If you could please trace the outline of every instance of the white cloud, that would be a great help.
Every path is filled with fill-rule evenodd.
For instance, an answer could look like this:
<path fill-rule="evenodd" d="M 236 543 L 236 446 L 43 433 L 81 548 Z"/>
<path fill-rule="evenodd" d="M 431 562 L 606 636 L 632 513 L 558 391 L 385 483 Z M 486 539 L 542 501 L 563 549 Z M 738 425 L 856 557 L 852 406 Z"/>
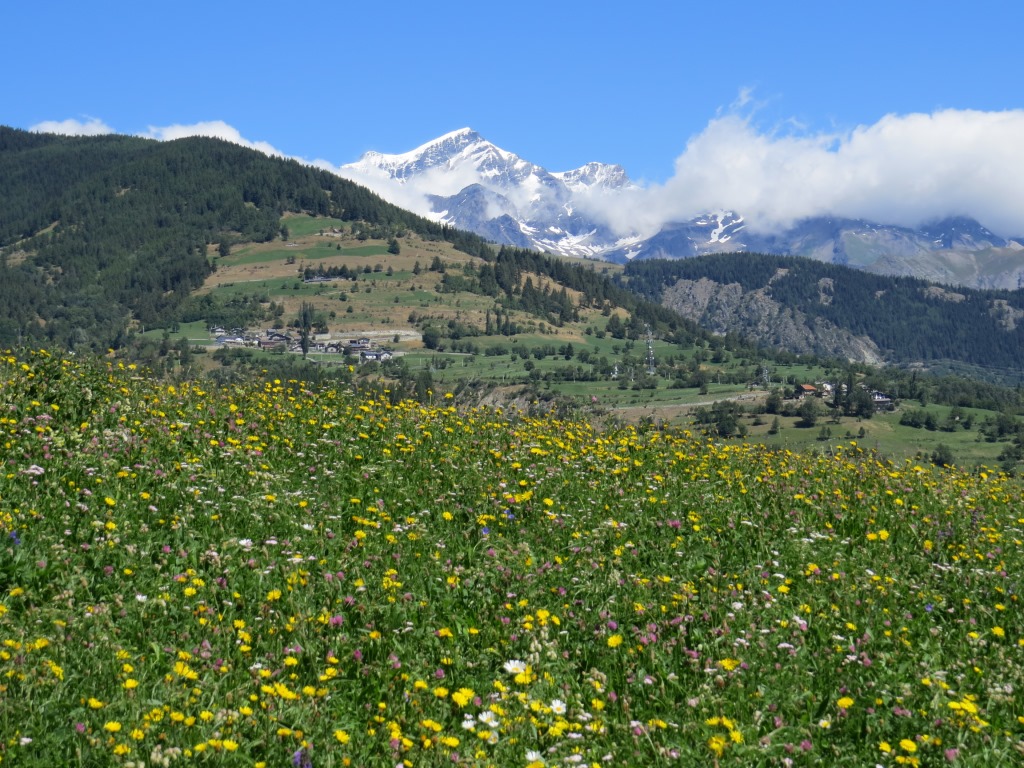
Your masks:
<path fill-rule="evenodd" d="M 114 133 L 113 129 L 97 118 L 87 118 L 84 122 L 74 119 L 69 119 L 61 121 L 44 121 L 30 127 L 28 131 L 39 133 L 51 133 L 72 136 L 94 136 Z"/>
<path fill-rule="evenodd" d="M 731 114 L 712 120 L 702 132 L 691 139 L 676 162 L 672 179 L 617 201 L 605 210 L 616 230 L 652 232 L 667 222 L 684 220 L 712 209 L 730 209 L 742 213 L 751 227 L 765 231 L 784 227 L 805 216 L 826 215 L 872 219 L 880 222 L 913 226 L 945 215 L 969 215 L 1005 237 L 1024 234 L 1024 144 L 1024 109 L 998 112 L 943 110 L 928 114 L 888 115 L 876 122 L 842 134 L 775 134 L 759 130 L 750 119 Z"/>
<path fill-rule="evenodd" d="M 415 177 L 407 179 L 393 179 L 381 168 L 358 162 L 338 166 L 323 160 L 316 160 L 311 164 L 369 189 L 391 203 L 424 217 L 438 219 L 437 214 L 433 212 L 428 196 L 453 196 L 467 186 L 481 181 L 470 166 L 441 167 L 428 169 Z"/>
<path fill-rule="evenodd" d="M 388 177 L 384 171 L 377 169 L 347 165 L 338 166 L 323 160 L 315 160 L 313 165 L 367 188 L 379 196 L 395 205 L 422 216 L 436 219 L 437 215 L 432 212 L 426 195 L 438 194 L 437 190 L 419 180 L 406 184 Z"/>
<path fill-rule="evenodd" d="M 194 136 L 199 136 L 222 139 L 241 146 L 257 150 L 268 155 L 282 157 L 289 157 L 267 142 L 253 141 L 244 138 L 236 128 L 220 120 L 200 122 L 186 125 L 178 124 L 167 126 L 149 126 L 143 136 L 163 141 L 167 141 Z"/>

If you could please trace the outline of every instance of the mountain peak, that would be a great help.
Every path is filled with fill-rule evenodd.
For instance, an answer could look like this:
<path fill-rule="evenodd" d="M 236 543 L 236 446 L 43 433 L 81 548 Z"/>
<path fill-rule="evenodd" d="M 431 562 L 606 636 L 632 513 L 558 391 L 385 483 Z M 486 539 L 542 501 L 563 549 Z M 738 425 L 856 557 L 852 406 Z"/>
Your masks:
<path fill-rule="evenodd" d="M 426 171 L 437 168 L 448 170 L 462 164 L 467 156 L 494 155 L 514 158 L 483 139 L 476 131 L 467 127 L 450 132 L 423 144 L 408 152 L 397 154 L 388 154 L 372 151 L 365 153 L 360 160 L 344 167 L 360 173 L 383 176 L 402 182 Z"/>
<path fill-rule="evenodd" d="M 920 228 L 922 232 L 931 237 L 936 245 L 942 248 L 951 249 L 961 247 L 966 247 L 979 249 L 993 246 L 1000 247 L 1007 245 L 1007 241 L 993 233 L 970 216 L 958 215 L 927 223 Z"/>
<path fill-rule="evenodd" d="M 474 129 L 465 127 L 457 130 L 452 131 L 425 143 L 410 152 L 404 154 L 421 154 L 433 147 L 442 146 L 465 146 L 483 141 L 482 137 Z"/>
<path fill-rule="evenodd" d="M 466 136 L 476 139 L 480 138 L 479 134 L 473 129 L 469 127 L 464 127 L 445 134 L 429 143 L 437 143 L 448 139 Z"/>
<path fill-rule="evenodd" d="M 571 190 L 576 191 L 585 188 L 595 188 L 616 189 L 634 186 L 622 165 L 591 162 L 576 169 L 563 172 L 551 173 L 555 177 L 561 179 Z"/>

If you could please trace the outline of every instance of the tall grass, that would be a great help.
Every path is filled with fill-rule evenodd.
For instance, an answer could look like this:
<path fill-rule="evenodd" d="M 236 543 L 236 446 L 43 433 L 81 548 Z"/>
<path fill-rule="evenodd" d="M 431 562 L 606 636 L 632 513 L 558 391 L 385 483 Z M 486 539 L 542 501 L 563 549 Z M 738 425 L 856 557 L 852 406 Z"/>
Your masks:
<path fill-rule="evenodd" d="M 709 442 L 683 432 L 597 431 L 585 424 L 533 419 L 501 410 L 459 409 L 439 395 L 434 405 L 389 402 L 282 381 L 228 389 L 157 381 L 134 367 L 35 353 L 0 357 L 0 534 L 0 760 L 11 765 L 477 766 L 614 765 L 1013 765 L 1022 757 L 1024 623 L 1019 602 L 1024 516 L 1019 482 L 994 473 L 963 474 L 882 461 L 851 442 L 831 458 Z"/>

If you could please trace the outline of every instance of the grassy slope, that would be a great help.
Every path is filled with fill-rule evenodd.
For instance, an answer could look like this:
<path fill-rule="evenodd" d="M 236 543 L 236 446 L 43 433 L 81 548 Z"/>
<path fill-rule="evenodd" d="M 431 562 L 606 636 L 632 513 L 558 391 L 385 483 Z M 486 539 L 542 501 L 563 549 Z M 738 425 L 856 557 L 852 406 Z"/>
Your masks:
<path fill-rule="evenodd" d="M 4 479 L 0 512 L 0 720 L 5 762 L 21 766 L 147 764 L 287 765 L 290 759 L 320 766 L 467 765 L 789 765 L 1013 765 L 1024 742 L 1019 698 L 1024 627 L 1017 589 L 1024 563 L 1020 485 L 1006 478 L 887 463 L 854 448 L 830 458 L 733 446 L 657 431 L 598 432 L 588 425 L 488 410 L 386 403 L 287 383 L 209 390 L 190 384 L 172 386 L 122 366 L 36 355 L 0 358 Z"/>

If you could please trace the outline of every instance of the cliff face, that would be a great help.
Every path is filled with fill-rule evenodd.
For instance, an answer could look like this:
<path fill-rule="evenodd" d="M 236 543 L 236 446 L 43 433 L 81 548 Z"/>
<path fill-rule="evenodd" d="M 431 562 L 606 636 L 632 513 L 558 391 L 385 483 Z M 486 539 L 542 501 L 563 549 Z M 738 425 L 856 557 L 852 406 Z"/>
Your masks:
<path fill-rule="evenodd" d="M 802 312 L 785 307 L 769 297 L 767 287 L 745 292 L 739 283 L 723 284 L 702 277 L 698 280 L 680 280 L 663 292 L 662 304 L 715 333 L 735 332 L 766 345 L 801 354 L 813 354 L 878 365 L 885 362 L 884 352 L 869 338 L 855 335 L 822 318 L 811 318 Z M 831 300 L 832 289 L 831 280 L 823 279 L 819 284 L 819 300 L 826 304 Z"/>

